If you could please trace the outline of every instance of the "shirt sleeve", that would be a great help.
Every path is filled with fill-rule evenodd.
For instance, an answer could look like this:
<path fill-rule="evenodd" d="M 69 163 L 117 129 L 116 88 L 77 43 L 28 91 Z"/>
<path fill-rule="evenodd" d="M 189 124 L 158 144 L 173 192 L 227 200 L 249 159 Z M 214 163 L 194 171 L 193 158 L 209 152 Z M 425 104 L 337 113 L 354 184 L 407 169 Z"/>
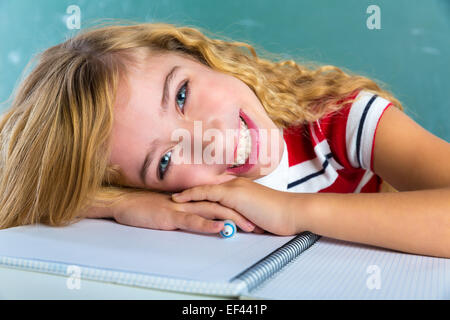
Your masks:
<path fill-rule="evenodd" d="M 375 94 L 362 90 L 350 97 L 351 98 L 356 97 L 355 102 L 346 104 L 339 110 L 328 115 L 317 121 L 316 125 L 327 140 L 330 146 L 332 152 L 337 161 L 341 163 L 344 167 L 357 169 L 360 168 L 373 171 L 373 154 L 376 131 L 380 120 L 385 110 L 390 106 L 393 106 L 391 102 Z"/>

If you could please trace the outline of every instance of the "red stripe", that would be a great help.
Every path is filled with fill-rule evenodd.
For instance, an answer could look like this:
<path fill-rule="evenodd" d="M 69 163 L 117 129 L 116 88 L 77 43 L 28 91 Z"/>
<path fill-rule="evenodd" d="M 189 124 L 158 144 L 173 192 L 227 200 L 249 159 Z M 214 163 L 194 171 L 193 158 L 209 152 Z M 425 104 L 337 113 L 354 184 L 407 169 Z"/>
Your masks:
<path fill-rule="evenodd" d="M 314 150 L 315 143 L 312 134 L 311 127 L 313 128 L 319 143 L 325 139 L 329 144 L 335 160 L 342 165 L 345 169 L 337 170 L 338 176 L 334 183 L 318 192 L 349 193 L 353 193 L 359 184 L 364 175 L 366 170 L 352 167 L 347 157 L 346 138 L 346 130 L 348 115 L 352 105 L 348 103 L 338 111 L 328 114 L 318 121 L 309 124 L 292 127 L 283 130 L 283 134 L 288 150 L 288 158 L 289 166 L 293 166 L 309 160 L 315 159 L 317 156 Z M 361 189 L 361 193 L 374 192 L 379 192 L 381 187 L 382 179 L 375 174 Z M 358 91 L 345 99 L 340 100 L 341 103 L 346 100 L 355 98 L 359 92 Z M 374 142 L 372 146 L 371 169 L 372 167 Z"/>
<path fill-rule="evenodd" d="M 375 175 L 366 183 L 366 184 L 361 190 L 360 192 L 363 193 L 371 193 L 378 192 L 380 191 L 382 179 L 379 176 Z"/>
<path fill-rule="evenodd" d="M 303 162 L 309 160 L 316 158 L 317 156 L 314 151 L 312 139 L 306 129 L 307 125 L 303 126 L 295 127 L 283 130 L 283 134 L 288 150 L 288 158 L 289 166 L 293 166 Z"/>
<path fill-rule="evenodd" d="M 351 170 L 347 169 L 337 170 L 338 176 L 334 183 L 326 188 L 319 191 L 321 193 L 353 193 L 359 184 L 360 181 L 364 175 L 364 170 L 360 169 Z"/>
<path fill-rule="evenodd" d="M 351 168 L 352 166 L 349 161 L 347 157 L 346 136 L 346 128 L 348 116 L 350 109 L 351 105 L 350 104 L 337 111 L 321 119 L 320 122 L 322 130 L 329 144 L 331 150 L 334 156 L 336 161 L 346 168 Z"/>
<path fill-rule="evenodd" d="M 362 168 L 355 171 L 345 169 L 343 170 L 338 170 L 338 176 L 334 183 L 326 188 L 325 188 L 317 192 L 321 193 L 352 193 L 355 191 L 363 177 L 365 172 Z M 375 193 L 380 191 L 381 187 L 382 180 L 379 176 L 375 175 L 361 188 L 360 193 Z"/>
<path fill-rule="evenodd" d="M 318 121 L 313 121 L 308 127 L 308 129 L 312 138 L 311 139 L 314 148 L 320 143 L 327 138 L 324 135 L 322 130 L 320 126 Z M 316 142 L 314 139 L 314 134 L 317 140 Z"/>

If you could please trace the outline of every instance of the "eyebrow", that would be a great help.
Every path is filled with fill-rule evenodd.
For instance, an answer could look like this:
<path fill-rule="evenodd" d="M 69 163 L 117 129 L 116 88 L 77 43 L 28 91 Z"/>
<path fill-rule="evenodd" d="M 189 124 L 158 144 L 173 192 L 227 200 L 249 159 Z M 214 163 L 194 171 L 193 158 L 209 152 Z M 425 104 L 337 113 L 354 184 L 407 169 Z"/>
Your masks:
<path fill-rule="evenodd" d="M 169 97 L 169 89 L 176 73 L 176 71 L 181 67 L 177 66 L 174 66 L 171 70 L 166 76 L 164 83 L 163 93 L 162 95 L 161 106 L 165 109 L 167 109 L 167 101 Z"/>
<path fill-rule="evenodd" d="M 154 154 L 156 149 L 156 145 L 160 144 L 158 139 L 154 139 L 150 144 L 149 151 L 146 156 L 140 171 L 140 176 L 142 181 L 144 185 L 146 184 L 145 179 L 149 165 L 150 165 L 154 157 Z"/>
<path fill-rule="evenodd" d="M 150 144 L 145 158 L 140 171 L 140 177 L 143 184 L 146 185 L 146 177 L 148 169 L 154 158 L 155 148 L 159 143 L 159 139 L 154 139 Z M 175 65 L 166 76 L 164 82 L 162 97 L 161 102 L 161 106 L 165 111 L 167 108 L 167 103 L 169 96 L 169 89 L 176 73 L 176 72 L 180 67 Z"/>

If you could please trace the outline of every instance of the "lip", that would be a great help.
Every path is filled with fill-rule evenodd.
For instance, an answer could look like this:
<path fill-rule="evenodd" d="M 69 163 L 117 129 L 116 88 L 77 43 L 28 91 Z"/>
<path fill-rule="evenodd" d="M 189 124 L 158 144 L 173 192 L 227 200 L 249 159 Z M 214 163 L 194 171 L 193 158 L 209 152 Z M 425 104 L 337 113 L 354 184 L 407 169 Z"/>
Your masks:
<path fill-rule="evenodd" d="M 237 148 L 239 144 L 240 130 L 240 117 L 238 117 L 238 130 L 237 137 L 235 139 L 235 146 L 233 155 L 233 159 L 236 159 L 237 153 Z"/>
<path fill-rule="evenodd" d="M 258 128 L 254 122 L 240 109 L 239 116 L 243 118 L 246 123 L 248 128 L 250 132 L 251 141 L 252 145 L 249 157 L 243 165 L 233 168 L 229 167 L 226 171 L 230 173 L 237 174 L 242 174 L 248 172 L 257 162 L 259 154 L 259 133 Z M 234 160 L 236 156 L 237 147 L 238 142 L 235 147 L 234 156 Z M 239 131 L 238 133 L 238 140 L 239 138 Z"/>

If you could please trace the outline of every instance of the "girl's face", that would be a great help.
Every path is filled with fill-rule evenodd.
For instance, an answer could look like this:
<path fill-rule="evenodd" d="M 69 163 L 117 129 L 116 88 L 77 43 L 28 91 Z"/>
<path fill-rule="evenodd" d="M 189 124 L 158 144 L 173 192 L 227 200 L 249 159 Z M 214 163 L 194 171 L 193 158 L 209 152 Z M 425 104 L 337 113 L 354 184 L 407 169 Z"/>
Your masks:
<path fill-rule="evenodd" d="M 129 68 L 126 81 L 120 81 L 116 99 L 115 117 L 111 139 L 112 149 L 110 163 L 119 165 L 124 174 L 127 186 L 166 191 L 178 191 L 201 184 L 218 184 L 240 176 L 256 179 L 271 172 L 279 162 L 283 148 L 282 132 L 268 116 L 256 95 L 245 83 L 233 76 L 215 71 L 191 58 L 180 54 L 170 53 L 162 55 L 154 55 L 138 67 Z M 243 134 L 241 115 L 251 132 L 250 136 Z M 248 164 L 230 168 L 246 158 Z"/>

